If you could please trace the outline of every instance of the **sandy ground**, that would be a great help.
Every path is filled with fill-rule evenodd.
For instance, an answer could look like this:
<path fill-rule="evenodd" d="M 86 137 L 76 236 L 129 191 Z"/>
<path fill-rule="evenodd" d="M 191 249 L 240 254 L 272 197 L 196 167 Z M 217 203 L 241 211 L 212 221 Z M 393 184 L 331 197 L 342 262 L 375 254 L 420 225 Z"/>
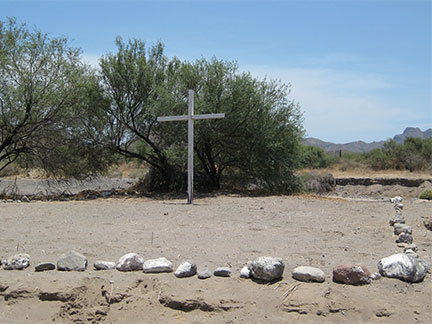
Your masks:
<path fill-rule="evenodd" d="M 365 286 L 352 286 L 333 283 L 331 277 L 332 266 L 343 263 L 363 262 L 372 273 L 377 271 L 376 264 L 382 258 L 401 251 L 397 246 L 388 220 L 394 213 L 392 204 L 387 201 L 330 199 L 308 196 L 243 197 L 230 195 L 197 199 L 194 205 L 186 205 L 184 200 L 161 200 L 142 198 L 114 198 L 89 201 L 12 203 L 0 203 L 0 257 L 4 258 L 20 252 L 30 253 L 32 265 L 23 271 L 0 270 L 0 323 L 282 323 L 432 323 L 432 283 L 430 272 L 422 283 L 411 284 L 395 279 L 383 278 Z M 116 260 L 127 252 L 137 252 L 147 259 L 164 256 L 177 265 L 186 260 L 191 260 L 201 267 L 231 266 L 233 273 L 231 278 L 212 278 L 202 281 L 196 277 L 178 279 L 172 274 L 149 275 L 141 272 L 121 273 L 116 270 L 94 271 L 92 265 L 95 260 Z M 432 262 L 432 233 L 423 226 L 421 217 L 432 214 L 432 202 L 412 199 L 405 202 L 404 213 L 407 223 L 413 227 L 414 242 L 418 245 L 420 258 Z M 286 265 L 283 280 L 269 286 L 239 278 L 239 271 L 247 261 L 263 255 L 282 257 Z M 34 272 L 34 265 L 44 261 L 55 262 L 61 254 L 73 249 L 87 256 L 90 265 L 85 272 Z M 320 267 L 327 274 L 325 283 L 301 283 L 291 278 L 291 271 L 300 264 Z"/>

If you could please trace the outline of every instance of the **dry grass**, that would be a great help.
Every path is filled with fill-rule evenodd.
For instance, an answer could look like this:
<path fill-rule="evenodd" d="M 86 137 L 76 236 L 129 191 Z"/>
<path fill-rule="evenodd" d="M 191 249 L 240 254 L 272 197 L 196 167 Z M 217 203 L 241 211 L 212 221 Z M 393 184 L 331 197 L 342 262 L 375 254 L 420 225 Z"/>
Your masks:
<path fill-rule="evenodd" d="M 399 171 L 401 170 L 374 170 L 369 168 L 363 167 L 356 167 L 347 169 L 343 168 L 339 165 L 335 165 L 328 168 L 316 170 L 306 169 L 302 170 L 302 173 L 313 172 L 321 174 L 326 174 L 330 173 L 336 178 L 347 178 L 351 177 L 356 178 L 396 178 L 419 179 L 432 179 L 432 173 L 425 171 L 417 171 L 411 172 L 407 170 Z"/>

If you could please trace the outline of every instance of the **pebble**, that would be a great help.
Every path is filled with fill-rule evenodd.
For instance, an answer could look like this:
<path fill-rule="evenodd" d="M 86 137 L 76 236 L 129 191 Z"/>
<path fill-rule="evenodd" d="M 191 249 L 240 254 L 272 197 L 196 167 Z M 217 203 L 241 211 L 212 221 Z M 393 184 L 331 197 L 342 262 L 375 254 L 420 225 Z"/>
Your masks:
<path fill-rule="evenodd" d="M 195 275 L 197 271 L 197 267 L 196 264 L 188 262 L 183 262 L 183 263 L 179 265 L 174 274 L 177 278 L 181 278 L 190 277 Z"/>
<path fill-rule="evenodd" d="M 215 275 L 213 276 L 226 277 L 230 277 L 231 273 L 231 271 L 229 267 L 219 267 L 215 269 L 213 274 Z"/>
<path fill-rule="evenodd" d="M 411 234 L 403 233 L 401 233 L 396 241 L 396 243 L 404 243 L 411 244 L 413 242 L 413 238 Z"/>
<path fill-rule="evenodd" d="M 246 279 L 250 278 L 251 275 L 250 266 L 246 265 L 241 269 L 240 274 L 240 278 L 242 278 Z"/>
<path fill-rule="evenodd" d="M 123 255 L 119 260 L 115 268 L 119 271 L 125 272 L 130 271 L 136 271 L 143 270 L 144 258 L 139 255 L 135 253 L 130 253 Z"/>
<path fill-rule="evenodd" d="M 409 249 L 410 250 L 415 251 L 413 252 L 417 252 L 418 249 L 416 244 L 412 243 L 411 244 L 407 244 L 404 249 L 404 251 Z"/>
<path fill-rule="evenodd" d="M 74 251 L 71 251 L 67 253 L 60 256 L 59 260 L 57 262 L 57 269 L 63 271 L 85 271 L 87 267 L 88 262 L 86 257 L 79 253 Z"/>
<path fill-rule="evenodd" d="M 30 257 L 28 254 L 22 253 L 13 256 L 1 262 L 2 265 L 5 270 L 22 270 L 26 268 L 30 265 Z"/>
<path fill-rule="evenodd" d="M 412 234 L 412 230 L 411 226 L 405 224 L 395 223 L 394 226 L 394 234 L 397 235 L 402 234 L 400 233 Z"/>
<path fill-rule="evenodd" d="M 97 270 L 110 270 L 115 269 L 116 264 L 115 262 L 107 261 L 95 261 L 93 265 L 96 271 Z"/>
<path fill-rule="evenodd" d="M 401 213 L 396 213 L 389 221 L 390 226 L 393 226 L 398 223 L 401 224 L 405 224 L 405 220 Z"/>
<path fill-rule="evenodd" d="M 338 265 L 333 268 L 333 281 L 340 283 L 355 285 L 369 284 L 371 275 L 365 265 L 361 264 L 341 264 L 343 265 Z"/>
<path fill-rule="evenodd" d="M 26 203 L 30 202 L 30 200 L 27 196 L 23 196 L 21 199 L 23 203 L 24 202 Z"/>
<path fill-rule="evenodd" d="M 173 264 L 169 260 L 164 257 L 163 257 L 156 259 L 146 260 L 143 265 L 143 271 L 146 273 L 155 273 L 172 272 L 173 270 Z"/>
<path fill-rule="evenodd" d="M 56 266 L 55 265 L 54 263 L 48 262 L 43 262 L 45 263 L 40 263 L 35 266 L 35 272 L 39 272 L 46 271 L 54 270 Z"/>
<path fill-rule="evenodd" d="M 211 277 L 212 275 L 211 271 L 207 268 L 203 268 L 205 269 L 200 269 L 197 271 L 197 275 L 199 279 L 207 279 Z"/>
<path fill-rule="evenodd" d="M 309 266 L 299 266 L 294 269 L 292 273 L 292 277 L 297 280 L 307 282 L 324 282 L 325 280 L 325 275 L 323 271 L 321 269 Z"/>

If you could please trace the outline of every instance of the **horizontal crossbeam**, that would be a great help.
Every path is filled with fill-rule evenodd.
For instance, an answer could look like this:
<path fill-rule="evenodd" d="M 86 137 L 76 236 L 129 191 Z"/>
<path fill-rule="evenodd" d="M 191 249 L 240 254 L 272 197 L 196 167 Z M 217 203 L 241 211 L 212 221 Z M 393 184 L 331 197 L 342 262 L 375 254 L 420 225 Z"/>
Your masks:
<path fill-rule="evenodd" d="M 225 114 L 223 113 L 219 113 L 215 114 L 207 114 L 193 115 L 190 117 L 194 120 L 211 119 L 216 119 L 225 118 Z M 159 122 L 172 121 L 185 121 L 189 119 L 189 115 L 179 115 L 177 116 L 165 116 L 157 117 L 157 121 Z"/>

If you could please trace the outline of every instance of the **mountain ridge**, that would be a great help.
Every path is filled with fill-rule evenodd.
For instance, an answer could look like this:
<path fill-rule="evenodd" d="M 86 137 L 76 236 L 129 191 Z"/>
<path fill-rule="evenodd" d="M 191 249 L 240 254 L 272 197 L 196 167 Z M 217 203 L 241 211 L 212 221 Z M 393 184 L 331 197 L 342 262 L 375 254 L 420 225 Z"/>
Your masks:
<path fill-rule="evenodd" d="M 361 153 L 368 152 L 374 149 L 378 148 L 382 148 L 385 141 L 376 141 L 369 143 L 362 141 L 356 141 L 342 144 L 338 144 L 330 142 L 323 141 L 316 138 L 311 137 L 303 139 L 303 145 L 310 146 L 315 146 L 323 148 L 326 152 L 343 151 L 348 151 L 356 153 Z M 432 128 L 423 131 L 419 128 L 411 127 L 407 127 L 402 134 L 398 134 L 393 137 L 393 140 L 402 145 L 407 137 L 412 137 L 424 139 L 432 137 Z"/>

